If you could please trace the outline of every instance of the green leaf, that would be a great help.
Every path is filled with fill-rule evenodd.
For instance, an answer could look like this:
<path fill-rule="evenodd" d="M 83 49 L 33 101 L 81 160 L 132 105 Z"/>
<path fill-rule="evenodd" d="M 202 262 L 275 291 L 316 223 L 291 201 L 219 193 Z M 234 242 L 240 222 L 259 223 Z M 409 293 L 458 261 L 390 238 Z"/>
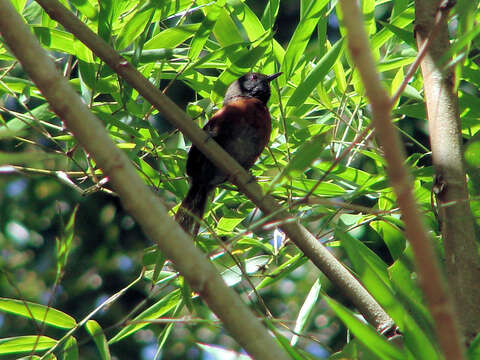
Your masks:
<path fill-rule="evenodd" d="M 198 295 L 194 294 L 188 283 L 185 279 L 184 277 L 180 276 L 178 280 L 178 282 L 181 292 L 182 296 L 182 300 L 181 303 L 185 305 L 187 308 L 189 312 L 194 312 L 192 297 L 196 296 Z"/>
<path fill-rule="evenodd" d="M 194 36 L 200 27 L 201 24 L 190 24 L 169 28 L 161 32 L 149 40 L 144 44 L 144 50 L 153 49 L 160 49 L 158 48 L 172 49 L 178 47 L 182 43 L 191 37 Z"/>
<path fill-rule="evenodd" d="M 236 25 L 225 8 L 222 8 L 220 13 L 215 24 L 213 31 L 216 38 L 222 47 L 226 47 L 233 44 L 245 42 Z"/>
<path fill-rule="evenodd" d="M 212 32 L 217 20 L 221 13 L 222 8 L 225 4 L 225 1 L 219 1 L 205 8 L 205 17 L 195 35 L 191 43 L 189 52 L 188 57 L 193 60 L 197 58 L 202 50 L 208 38 Z"/>
<path fill-rule="evenodd" d="M 230 12 L 237 22 L 242 25 L 243 29 L 247 36 L 250 41 L 254 41 L 258 39 L 264 35 L 265 30 L 261 22 L 252 10 L 242 1 L 233 1 L 229 2 L 226 2 L 230 5 L 227 7 L 232 8 Z"/>
<path fill-rule="evenodd" d="M 94 22 L 96 22 L 98 18 L 98 9 L 91 4 L 88 0 L 70 0 L 70 1 L 75 7 L 81 13 L 90 20 Z"/>
<path fill-rule="evenodd" d="M 313 162 L 319 158 L 323 150 L 327 144 L 328 133 L 322 133 L 315 136 L 309 141 L 298 148 L 295 152 L 292 159 L 285 168 L 281 175 L 281 176 L 285 176 L 294 177 L 304 173 L 306 169 L 310 167 Z"/>
<path fill-rule="evenodd" d="M 18 133 L 39 121 L 48 121 L 56 115 L 50 111 L 50 105 L 47 103 L 40 105 L 30 111 L 30 114 L 23 114 L 17 113 L 16 115 L 17 117 L 10 120 L 3 126 L 0 127 L 0 138 L 8 135 L 9 132 Z M 5 78 L 2 79 L 5 80 Z"/>
<path fill-rule="evenodd" d="M 265 29 L 270 29 L 274 26 L 277 15 L 279 10 L 280 0 L 270 0 L 266 5 L 262 16 L 261 21 L 262 24 Z"/>
<path fill-rule="evenodd" d="M 32 163 L 37 163 L 44 160 L 59 158 L 59 155 L 40 152 L 41 151 L 36 151 L 13 153 L 0 152 L 0 165 L 22 165 Z"/>
<path fill-rule="evenodd" d="M 54 354 L 50 354 L 46 356 L 48 357 L 43 356 L 41 357 L 37 355 L 31 355 L 25 356 L 21 358 L 15 359 L 18 360 L 57 360 L 57 358 Z"/>
<path fill-rule="evenodd" d="M 406 27 L 411 24 L 414 20 L 415 15 L 414 12 L 415 10 L 413 6 L 407 8 L 401 13 L 396 16 L 391 20 L 390 24 L 398 28 L 402 29 Z M 389 30 L 392 28 L 384 28 L 376 33 L 371 40 L 371 45 L 372 49 L 378 49 L 388 41 L 394 34 L 394 33 Z"/>
<path fill-rule="evenodd" d="M 470 143 L 469 143 L 465 151 L 465 159 L 467 163 L 471 166 L 478 168 L 480 168 L 480 156 L 477 155 L 480 154 L 480 141 L 475 141 Z"/>
<path fill-rule="evenodd" d="M 470 360 L 476 360 L 480 359 L 480 334 L 477 334 L 477 335 L 470 345 L 467 352 L 468 358 Z"/>
<path fill-rule="evenodd" d="M 379 21 L 383 26 L 389 30 L 394 34 L 401 40 L 407 44 L 413 49 L 416 51 L 417 49 L 417 45 L 414 38 L 413 31 L 405 30 L 405 29 L 386 22 L 380 21 Z"/>
<path fill-rule="evenodd" d="M 65 267 L 67 262 L 68 256 L 72 248 L 74 235 L 75 225 L 75 220 L 79 205 L 77 205 L 74 209 L 65 227 L 63 229 L 63 221 L 62 224 L 62 236 L 56 239 L 56 245 L 57 267 L 57 275 L 58 277 Z"/>
<path fill-rule="evenodd" d="M 399 57 L 401 58 L 390 59 L 383 61 L 379 63 L 377 68 L 379 72 L 385 72 L 391 70 L 396 70 L 402 67 L 403 66 L 410 64 L 415 60 L 415 57 Z"/>
<path fill-rule="evenodd" d="M 109 44 L 111 43 L 111 37 L 113 34 L 112 24 L 114 20 L 113 15 L 114 15 L 113 0 L 105 0 L 100 2 L 99 3 L 100 9 L 99 13 L 98 28 L 98 35 Z"/>
<path fill-rule="evenodd" d="M 88 89 L 97 90 L 97 84 L 98 80 L 97 73 L 97 67 L 95 63 L 91 62 L 90 63 L 79 59 L 78 62 L 79 75 L 81 82 L 85 90 L 88 86 Z M 90 93 L 84 93 L 82 97 L 90 97 Z"/>
<path fill-rule="evenodd" d="M 301 254 L 297 254 L 279 266 L 268 275 L 271 275 L 262 280 L 256 287 L 257 290 L 264 288 L 271 285 L 276 282 L 282 279 L 288 275 L 293 271 L 307 262 L 308 258 Z"/>
<path fill-rule="evenodd" d="M 85 325 L 87 331 L 92 337 L 99 352 L 100 356 L 102 360 L 110 360 L 111 357 L 107 341 L 102 329 L 97 322 L 93 320 L 89 320 Z"/>
<path fill-rule="evenodd" d="M 452 56 L 456 61 L 453 78 L 455 82 L 454 87 L 454 91 L 457 90 L 461 80 L 465 62 L 466 56 L 462 56 L 465 54 L 469 54 L 473 41 L 478 34 L 478 26 L 475 25 L 478 20 L 478 1 L 459 0 L 455 7 L 458 15 L 458 25 L 456 33 L 457 35 L 457 43 L 453 45 L 447 54 L 455 48 L 455 52 Z M 447 55 L 448 56 L 442 56 L 442 60 L 447 60 L 451 57 Z M 476 31 L 476 34 L 471 33 Z"/>
<path fill-rule="evenodd" d="M 416 283 L 411 277 L 414 272 L 413 255 L 411 249 L 407 248 L 403 255 L 389 268 L 389 273 L 392 285 L 395 290 L 396 300 L 402 304 L 405 310 L 403 318 L 404 325 L 402 330 L 404 335 L 405 343 L 412 353 L 416 354 L 420 359 L 424 360 L 441 358 L 437 352 L 438 346 L 434 337 L 434 328 L 432 319 L 428 311 L 422 302 L 422 292 Z"/>
<path fill-rule="evenodd" d="M 356 273 L 364 285 L 367 289 L 394 320 L 399 327 L 402 328 L 405 310 L 399 304 L 395 298 L 395 294 L 392 288 L 388 275 L 386 264 L 372 251 L 364 244 L 341 229 L 338 229 L 335 234 L 336 239 L 341 240 L 342 246 L 345 250 L 354 268 Z"/>
<path fill-rule="evenodd" d="M 153 15 L 156 9 L 148 9 L 148 10 L 136 12 L 132 18 L 123 26 L 118 37 L 116 41 L 116 48 L 121 50 L 126 48 L 136 40 L 143 32 L 147 30 L 145 27 L 149 20 Z"/>
<path fill-rule="evenodd" d="M 58 328 L 69 329 L 75 327 L 77 322 L 70 316 L 56 309 L 35 303 L 13 299 L 5 298 L 0 298 L 0 310 L 36 320 L 37 321 L 42 324 L 44 323 Z"/>
<path fill-rule="evenodd" d="M 138 64 L 153 63 L 164 60 L 169 60 L 173 58 L 178 55 L 186 55 L 188 50 L 184 48 L 175 48 L 173 49 L 157 49 L 143 50 L 140 55 L 138 59 Z M 120 54 L 126 58 L 134 56 L 134 51 L 125 51 Z"/>
<path fill-rule="evenodd" d="M 218 223 L 217 228 L 217 230 L 220 235 L 223 234 L 230 234 L 235 228 L 240 223 L 244 220 L 244 217 L 239 217 L 241 218 L 235 217 L 236 218 L 228 217 L 222 217 Z"/>
<path fill-rule="evenodd" d="M 312 34 L 321 16 L 322 9 L 328 4 L 329 0 L 319 0 L 315 1 L 311 1 L 303 16 L 302 16 L 288 45 L 283 62 L 281 66 L 281 70 L 286 78 L 289 79 L 295 71 L 300 59 L 303 55 Z"/>
<path fill-rule="evenodd" d="M 305 360 L 305 357 L 301 355 L 299 351 L 291 345 L 286 337 L 278 331 L 276 329 L 269 320 L 265 320 L 265 323 L 268 329 L 274 333 L 276 339 L 280 344 L 283 348 L 293 360 Z"/>
<path fill-rule="evenodd" d="M 247 46 L 251 43 L 246 43 L 242 41 L 242 42 L 229 45 L 215 50 L 203 56 L 195 62 L 190 66 L 186 68 L 184 74 L 186 74 L 194 69 L 199 68 L 205 67 L 206 64 L 211 63 L 218 62 L 222 62 L 221 58 L 222 59 L 228 58 L 230 61 L 234 62 L 240 58 L 241 56 L 245 56 L 248 52 Z"/>
<path fill-rule="evenodd" d="M 390 222 L 384 221 L 373 221 L 368 224 L 379 234 L 387 246 L 393 259 L 395 260 L 399 258 L 403 252 L 405 248 L 406 244 L 405 237 L 402 231 L 394 224 Z"/>
<path fill-rule="evenodd" d="M 237 241 L 237 246 L 242 249 L 249 249 L 253 248 L 259 251 L 263 251 L 267 253 L 268 254 L 273 254 L 274 250 L 273 246 L 269 243 L 264 242 L 260 239 L 254 238 L 243 238 Z"/>
<path fill-rule="evenodd" d="M 131 324 L 126 326 L 116 334 L 113 338 L 108 341 L 108 344 L 112 344 L 119 341 L 124 338 L 145 327 L 149 325 L 148 320 L 157 318 L 162 316 L 172 309 L 177 305 L 181 298 L 181 293 L 179 289 L 176 289 L 151 306 L 133 319 L 135 321 L 139 321 L 143 320 L 146 322 L 142 323 Z"/>
<path fill-rule="evenodd" d="M 290 342 L 293 347 L 298 343 L 299 336 L 295 334 L 301 334 L 306 327 L 316 304 L 320 293 L 321 285 L 319 279 L 317 279 L 311 288 L 300 310 L 295 324 L 294 333 Z"/>
<path fill-rule="evenodd" d="M 74 38 L 72 34 L 67 32 L 56 29 L 40 26 L 32 26 L 33 31 L 40 43 L 51 50 L 73 54 L 73 50 L 72 45 Z"/>
<path fill-rule="evenodd" d="M 28 80 L 23 79 L 15 77 L 5 76 L 1 78 L 0 86 L 0 90 L 6 92 L 10 92 L 12 91 L 18 93 L 23 93 L 26 91 L 30 90 L 29 95 L 41 98 L 41 95 L 36 88 L 34 83 Z"/>
<path fill-rule="evenodd" d="M 78 360 L 79 358 L 79 352 L 77 342 L 75 338 L 76 337 L 71 336 L 67 338 L 67 339 L 63 344 L 63 350 L 61 353 L 61 359 L 64 360 Z"/>
<path fill-rule="evenodd" d="M 367 188 L 372 184 L 376 183 L 378 180 L 384 178 L 352 167 L 347 167 L 341 164 L 336 167 L 329 173 L 329 177 L 349 184 L 359 188 L 359 189 Z M 318 169 L 325 171 L 329 170 L 332 164 L 328 162 L 322 162 L 314 166 Z"/>
<path fill-rule="evenodd" d="M 24 8 L 25 8 L 25 3 L 26 5 L 27 0 L 11 0 L 12 4 L 19 13 L 22 13 Z"/>
<path fill-rule="evenodd" d="M 159 281 L 161 272 L 165 264 L 166 260 L 167 260 L 165 256 L 160 250 L 161 249 L 156 248 L 156 253 L 157 255 L 155 261 L 155 265 L 154 270 L 152 275 L 152 279 L 151 279 L 153 283 L 157 283 Z"/>
<path fill-rule="evenodd" d="M 360 341 L 371 351 L 382 359 L 389 360 L 402 360 L 406 359 L 406 354 L 394 345 L 388 342 L 381 334 L 377 333 L 373 327 L 364 323 L 355 316 L 350 310 L 331 298 L 324 296 L 324 298 L 330 307 L 355 336 Z"/>
<path fill-rule="evenodd" d="M 344 41 L 340 39 L 320 60 L 315 66 L 314 68 L 307 76 L 297 87 L 288 101 L 287 106 L 296 107 L 305 102 L 315 88 L 323 79 L 338 60 L 342 53 Z"/>
<path fill-rule="evenodd" d="M 49 337 L 43 336 L 31 335 L 29 336 L 20 336 L 16 337 L 4 338 L 0 339 L 0 355 L 31 352 L 45 350 L 50 348 L 56 345 L 57 341 Z"/>
<path fill-rule="evenodd" d="M 298 180 L 294 179 L 289 182 L 291 183 L 284 186 L 295 191 L 297 195 L 295 196 L 303 196 L 310 192 L 314 186 L 316 187 L 313 193 L 315 195 L 323 196 L 328 197 L 333 197 L 345 195 L 346 190 L 339 185 L 331 182 L 323 182 L 318 185 L 318 180 L 302 179 Z M 282 190 L 274 188 L 273 192 L 274 194 Z"/>
<path fill-rule="evenodd" d="M 363 0 L 361 3 L 363 16 L 364 18 L 364 25 L 366 29 L 366 31 L 369 37 L 376 32 L 376 27 L 374 14 L 375 6 L 375 0 Z"/>

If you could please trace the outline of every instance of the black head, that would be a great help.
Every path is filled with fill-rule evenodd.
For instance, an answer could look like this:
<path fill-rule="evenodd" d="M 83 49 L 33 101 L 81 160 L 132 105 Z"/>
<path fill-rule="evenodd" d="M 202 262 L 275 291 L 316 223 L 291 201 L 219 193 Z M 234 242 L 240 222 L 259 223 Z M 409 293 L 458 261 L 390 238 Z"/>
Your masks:
<path fill-rule="evenodd" d="M 281 72 L 271 75 L 266 75 L 258 73 L 248 73 L 239 78 L 228 87 L 224 100 L 224 106 L 236 98 L 241 97 L 254 97 L 259 99 L 265 104 L 267 103 L 270 97 L 270 82 L 282 74 Z"/>

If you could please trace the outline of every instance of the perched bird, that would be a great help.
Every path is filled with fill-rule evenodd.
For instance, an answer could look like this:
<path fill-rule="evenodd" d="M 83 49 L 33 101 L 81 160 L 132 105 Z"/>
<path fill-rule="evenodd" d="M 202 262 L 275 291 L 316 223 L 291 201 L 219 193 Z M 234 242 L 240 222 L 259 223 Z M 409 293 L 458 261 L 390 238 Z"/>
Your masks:
<path fill-rule="evenodd" d="M 266 105 L 270 97 L 270 82 L 282 74 L 265 75 L 258 73 L 248 73 L 238 79 L 229 86 L 225 95 L 223 106 L 207 123 L 203 129 L 222 147 L 247 170 L 253 165 L 269 141 L 271 130 L 271 121 L 269 112 Z M 175 218 L 185 231 L 193 236 L 197 235 L 199 228 L 199 222 L 194 220 L 203 217 L 208 196 L 217 186 L 227 180 L 227 175 L 210 162 L 196 147 L 192 146 L 188 155 L 186 171 L 190 179 L 190 187 L 186 196 L 176 214 Z"/>

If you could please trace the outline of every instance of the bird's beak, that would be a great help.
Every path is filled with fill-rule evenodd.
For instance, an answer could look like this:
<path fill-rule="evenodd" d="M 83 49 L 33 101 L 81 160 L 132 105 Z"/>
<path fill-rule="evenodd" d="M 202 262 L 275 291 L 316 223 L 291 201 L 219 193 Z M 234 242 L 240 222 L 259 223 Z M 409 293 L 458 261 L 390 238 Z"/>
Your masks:
<path fill-rule="evenodd" d="M 279 72 L 272 75 L 270 75 L 267 77 L 267 81 L 270 82 L 272 81 L 281 75 L 282 75 L 282 72 Z"/>

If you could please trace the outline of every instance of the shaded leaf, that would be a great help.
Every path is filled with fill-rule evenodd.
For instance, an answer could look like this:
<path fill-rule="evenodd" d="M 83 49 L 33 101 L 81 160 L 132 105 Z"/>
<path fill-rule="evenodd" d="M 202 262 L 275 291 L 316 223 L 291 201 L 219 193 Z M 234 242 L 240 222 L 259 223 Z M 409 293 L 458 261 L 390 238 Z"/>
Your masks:
<path fill-rule="evenodd" d="M 158 302 L 151 306 L 133 319 L 135 321 L 145 320 L 145 323 L 137 323 L 128 325 L 121 329 L 113 338 L 108 341 L 108 344 L 112 344 L 119 341 L 124 338 L 145 327 L 149 325 L 148 320 L 157 318 L 162 316 L 175 307 L 180 300 L 181 296 L 181 293 L 179 289 L 176 289 L 158 301 Z"/>
<path fill-rule="evenodd" d="M 289 79 L 293 73 L 295 71 L 301 57 L 303 55 L 312 34 L 321 16 L 322 9 L 328 4 L 328 0 L 321 0 L 317 1 L 310 1 L 308 7 L 305 11 L 299 22 L 292 37 L 289 42 L 281 68 L 281 70 L 286 78 Z"/>
<path fill-rule="evenodd" d="M 71 336 L 64 342 L 63 346 L 63 350 L 61 354 L 61 359 L 64 360 L 75 360 L 79 359 L 79 352 L 77 342 L 75 338 L 76 337 Z"/>
<path fill-rule="evenodd" d="M 97 322 L 93 320 L 89 320 L 85 325 L 86 330 L 92 337 L 99 352 L 100 356 L 102 360 L 110 360 L 111 357 L 107 341 L 104 334 L 102 329 Z"/>
<path fill-rule="evenodd" d="M 366 324 L 359 319 L 348 309 L 330 297 L 324 296 L 324 298 L 330 307 L 355 336 L 371 351 L 382 359 L 389 360 L 397 359 L 400 360 L 404 360 L 406 357 L 402 350 L 387 341 L 385 337 L 378 333 L 371 326 Z"/>
<path fill-rule="evenodd" d="M 311 288 L 304 302 L 301 307 L 296 321 L 294 330 L 295 334 L 301 334 L 307 325 L 315 306 L 317 302 L 318 297 L 320 293 L 321 285 L 319 280 L 317 279 Z M 298 335 L 293 335 L 290 344 L 294 347 L 297 343 L 299 338 Z"/>

